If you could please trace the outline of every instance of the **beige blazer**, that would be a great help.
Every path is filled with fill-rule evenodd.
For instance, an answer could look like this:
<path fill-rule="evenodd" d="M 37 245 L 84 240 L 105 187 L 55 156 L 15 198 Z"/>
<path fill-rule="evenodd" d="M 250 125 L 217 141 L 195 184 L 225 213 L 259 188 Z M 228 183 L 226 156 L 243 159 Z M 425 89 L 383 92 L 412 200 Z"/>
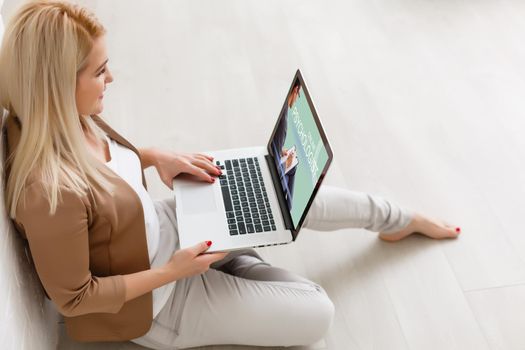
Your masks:
<path fill-rule="evenodd" d="M 62 198 L 59 202 L 55 215 L 49 216 L 49 205 L 43 194 L 42 183 L 33 181 L 28 183 L 17 208 L 14 224 L 16 229 L 28 243 L 32 259 L 46 296 L 53 301 L 59 311 L 64 317 L 66 329 L 71 338 L 78 341 L 119 341 L 133 339 L 146 333 L 150 328 L 152 321 L 152 292 L 147 293 L 125 303 L 125 287 L 123 275 L 150 269 L 145 228 L 144 213 L 140 199 L 134 190 L 121 178 L 101 162 L 100 167 L 107 179 L 117 186 L 111 196 L 99 189 L 95 189 L 93 198 L 80 197 L 66 189 L 62 189 Z M 21 124 L 17 117 L 8 115 L 3 129 L 5 140 L 6 159 L 16 148 L 20 139 Z M 93 115 L 93 119 L 110 137 L 139 155 L 137 149 L 105 123 L 99 116 Z M 4 168 L 4 180 L 8 179 L 10 166 L 7 162 Z M 142 170 L 143 185 L 147 185 Z"/>

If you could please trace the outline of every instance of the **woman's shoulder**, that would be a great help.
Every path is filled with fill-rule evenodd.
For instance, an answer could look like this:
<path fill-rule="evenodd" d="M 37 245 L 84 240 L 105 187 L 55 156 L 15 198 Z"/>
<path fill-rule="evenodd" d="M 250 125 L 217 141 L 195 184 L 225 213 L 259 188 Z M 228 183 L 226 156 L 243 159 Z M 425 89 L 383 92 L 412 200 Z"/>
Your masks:
<path fill-rule="evenodd" d="M 26 183 L 22 190 L 17 208 L 17 218 L 22 218 L 28 215 L 34 215 L 39 213 L 43 214 L 47 213 L 51 214 L 51 186 L 40 179 L 31 178 Z M 55 213 L 66 210 L 70 211 L 73 210 L 79 210 L 84 211 L 92 206 L 91 205 L 87 194 L 81 194 L 63 185 L 58 185 L 57 202 Z"/>

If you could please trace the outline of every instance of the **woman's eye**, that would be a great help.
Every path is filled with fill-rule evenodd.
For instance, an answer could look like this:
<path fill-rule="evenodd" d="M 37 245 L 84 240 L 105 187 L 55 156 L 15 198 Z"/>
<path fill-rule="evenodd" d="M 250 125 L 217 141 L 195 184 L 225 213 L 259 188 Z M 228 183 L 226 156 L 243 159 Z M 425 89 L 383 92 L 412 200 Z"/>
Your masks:
<path fill-rule="evenodd" d="M 105 73 L 106 69 L 104 69 L 100 71 L 97 76 L 99 76 L 104 73 Z"/>

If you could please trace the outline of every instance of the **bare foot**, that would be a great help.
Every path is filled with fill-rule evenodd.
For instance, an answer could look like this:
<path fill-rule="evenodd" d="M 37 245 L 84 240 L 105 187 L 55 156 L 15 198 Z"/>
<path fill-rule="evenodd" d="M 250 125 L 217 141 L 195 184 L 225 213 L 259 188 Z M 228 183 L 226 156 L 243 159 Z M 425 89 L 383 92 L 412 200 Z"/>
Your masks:
<path fill-rule="evenodd" d="M 434 239 L 455 238 L 460 234 L 461 230 L 460 228 L 441 221 L 426 217 L 417 213 L 407 227 L 400 231 L 389 233 L 380 232 L 379 237 L 386 241 L 398 241 L 414 233 L 419 233 Z"/>

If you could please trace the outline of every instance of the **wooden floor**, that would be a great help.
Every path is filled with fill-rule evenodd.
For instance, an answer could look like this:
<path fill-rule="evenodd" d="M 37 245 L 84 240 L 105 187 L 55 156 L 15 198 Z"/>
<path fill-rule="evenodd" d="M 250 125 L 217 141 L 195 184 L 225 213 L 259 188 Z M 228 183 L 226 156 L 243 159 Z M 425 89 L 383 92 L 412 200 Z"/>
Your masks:
<path fill-rule="evenodd" d="M 433 1 L 395 0 L 283 1 L 223 0 L 135 1 L 83 0 L 107 26 L 110 64 L 115 78 L 106 93 L 104 117 L 137 146 L 156 146 L 188 152 L 266 144 L 295 70 L 301 68 L 334 150 L 335 161 L 327 179 L 329 184 L 380 195 L 399 204 L 460 226 L 464 232 L 458 240 L 434 241 L 417 236 L 392 245 L 378 240 L 375 234 L 359 228 L 326 233 L 304 231 L 295 245 L 258 249 L 270 263 L 295 271 L 323 285 L 336 305 L 335 320 L 325 339 L 310 349 L 525 349 L 525 231 L 520 220 L 525 218 L 525 45 L 525 2 L 518 0 L 461 0 Z M 59 349 L 139 349 L 132 343 L 83 345 L 69 341 L 63 334 Z M 170 197 L 170 193 L 151 170 L 147 173 L 150 191 L 154 198 Z M 205 349 L 251 349 L 243 346 L 214 346 Z"/>

